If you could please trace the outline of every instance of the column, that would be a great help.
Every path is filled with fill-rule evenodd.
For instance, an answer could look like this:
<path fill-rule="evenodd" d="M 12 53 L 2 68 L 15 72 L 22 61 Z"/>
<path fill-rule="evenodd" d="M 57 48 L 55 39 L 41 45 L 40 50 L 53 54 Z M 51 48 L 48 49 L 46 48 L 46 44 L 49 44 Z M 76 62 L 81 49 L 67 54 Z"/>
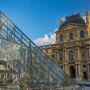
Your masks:
<path fill-rule="evenodd" d="M 90 82 L 90 64 L 88 64 L 88 79 Z"/>
<path fill-rule="evenodd" d="M 69 77 L 69 71 L 68 64 L 66 64 L 66 73 Z"/>
<path fill-rule="evenodd" d="M 90 58 L 90 48 L 88 46 L 86 50 L 87 57 L 88 61 Z"/>
<path fill-rule="evenodd" d="M 77 78 L 77 63 L 75 66 L 76 71 L 75 69 L 76 76 L 76 80 Z"/>
<path fill-rule="evenodd" d="M 63 50 L 63 60 L 65 60 L 65 50 Z"/>
<path fill-rule="evenodd" d="M 69 59 L 68 49 L 65 49 L 65 60 L 68 61 Z"/>
<path fill-rule="evenodd" d="M 76 80 L 77 80 L 81 81 L 82 77 L 81 65 L 80 64 L 76 64 Z"/>
<path fill-rule="evenodd" d="M 76 80 L 78 80 L 78 75 L 79 77 L 78 72 L 78 65 L 76 63 Z"/>
<path fill-rule="evenodd" d="M 69 68 L 67 63 L 64 63 L 63 65 L 63 69 L 65 73 L 69 76 Z"/>
<path fill-rule="evenodd" d="M 79 80 L 83 79 L 82 78 L 82 73 L 81 64 L 78 64 L 79 76 Z"/>
<path fill-rule="evenodd" d="M 89 60 L 90 58 L 90 47 L 89 49 Z"/>
<path fill-rule="evenodd" d="M 81 52 L 79 46 L 77 51 L 78 55 L 77 53 L 78 60 L 81 60 Z"/>
<path fill-rule="evenodd" d="M 78 58 L 78 51 L 77 53 L 78 49 L 76 47 L 75 49 L 75 60 L 79 59 Z"/>

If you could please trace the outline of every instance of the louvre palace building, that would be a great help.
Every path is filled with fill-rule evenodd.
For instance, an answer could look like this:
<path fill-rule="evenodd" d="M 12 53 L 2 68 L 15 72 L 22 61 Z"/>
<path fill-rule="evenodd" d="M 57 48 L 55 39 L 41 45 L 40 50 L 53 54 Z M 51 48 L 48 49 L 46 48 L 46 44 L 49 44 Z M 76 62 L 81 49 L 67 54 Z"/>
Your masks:
<path fill-rule="evenodd" d="M 85 15 L 85 21 L 83 18 L 80 14 L 81 13 L 79 13 L 75 15 L 72 14 L 71 16 L 66 16 L 66 18 L 64 22 L 61 18 L 59 21 L 59 27 L 57 31 L 55 32 L 56 34 L 56 40 L 55 44 L 42 46 L 40 47 L 41 49 L 42 50 L 47 54 L 49 58 L 53 59 L 56 64 L 64 70 L 64 71 L 70 78 L 81 81 L 84 80 L 90 80 L 90 21 L 89 12 L 86 12 Z"/>

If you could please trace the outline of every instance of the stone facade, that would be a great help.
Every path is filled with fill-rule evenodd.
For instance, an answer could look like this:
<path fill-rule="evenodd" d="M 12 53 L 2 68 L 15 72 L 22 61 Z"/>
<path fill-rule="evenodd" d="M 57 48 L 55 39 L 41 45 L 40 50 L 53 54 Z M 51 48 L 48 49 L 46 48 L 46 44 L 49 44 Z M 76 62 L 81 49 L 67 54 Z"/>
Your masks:
<path fill-rule="evenodd" d="M 66 16 L 66 20 L 64 21 L 61 19 L 60 19 L 58 31 L 57 29 L 56 34 L 56 43 L 52 45 L 48 45 L 40 47 L 49 57 L 50 58 L 52 59 L 50 60 L 55 60 L 55 61 L 59 67 L 61 67 L 66 73 L 69 77 L 77 80 L 90 80 L 90 23 L 89 12 L 87 12 L 85 13 L 86 17 L 86 20 L 84 20 L 80 14 L 79 12 L 78 14 L 67 17 Z"/>

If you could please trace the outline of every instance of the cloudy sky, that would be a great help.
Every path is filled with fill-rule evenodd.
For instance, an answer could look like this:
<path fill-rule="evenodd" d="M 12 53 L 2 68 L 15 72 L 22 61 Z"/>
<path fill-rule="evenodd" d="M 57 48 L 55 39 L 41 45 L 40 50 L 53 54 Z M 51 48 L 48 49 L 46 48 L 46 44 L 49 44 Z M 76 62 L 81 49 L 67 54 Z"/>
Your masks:
<path fill-rule="evenodd" d="M 80 12 L 83 17 L 84 17 L 86 11 L 90 11 L 90 0 L 0 0 L 0 10 L 13 22 L 32 40 L 38 45 L 42 45 L 51 44 L 55 43 L 55 32 L 57 29 L 59 25 L 59 18 L 63 18 L 64 20 L 65 16 L 69 16 L 73 14 L 76 14 Z"/>

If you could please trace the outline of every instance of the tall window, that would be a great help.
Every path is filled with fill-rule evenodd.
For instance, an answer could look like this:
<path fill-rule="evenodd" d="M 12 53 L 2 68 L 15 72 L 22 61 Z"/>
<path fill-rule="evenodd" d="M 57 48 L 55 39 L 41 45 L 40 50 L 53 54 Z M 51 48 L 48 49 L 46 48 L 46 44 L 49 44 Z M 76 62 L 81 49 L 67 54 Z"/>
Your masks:
<path fill-rule="evenodd" d="M 74 39 L 73 38 L 73 33 L 70 33 L 69 36 L 70 40 Z"/>
<path fill-rule="evenodd" d="M 74 60 L 74 52 L 73 51 L 69 51 L 69 60 Z"/>
<path fill-rule="evenodd" d="M 82 51 L 81 54 L 82 52 L 82 57 L 85 57 L 86 55 L 86 50 L 84 49 L 80 50 Z"/>
<path fill-rule="evenodd" d="M 60 41 L 63 41 L 63 35 L 60 35 Z"/>
<path fill-rule="evenodd" d="M 63 53 L 61 51 L 60 56 L 60 61 L 64 60 L 63 59 Z"/>
<path fill-rule="evenodd" d="M 80 38 L 84 38 L 84 31 L 80 31 Z"/>

